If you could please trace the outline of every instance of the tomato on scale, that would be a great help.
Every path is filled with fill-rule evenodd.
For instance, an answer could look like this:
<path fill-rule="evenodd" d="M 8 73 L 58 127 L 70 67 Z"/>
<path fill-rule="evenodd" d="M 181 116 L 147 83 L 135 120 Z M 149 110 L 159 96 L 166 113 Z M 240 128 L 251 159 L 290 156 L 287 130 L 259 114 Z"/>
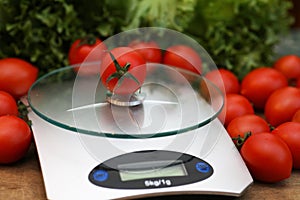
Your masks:
<path fill-rule="evenodd" d="M 132 94 L 138 90 L 142 85 L 146 77 L 146 61 L 142 55 L 132 48 L 128 47 L 117 47 L 106 53 L 102 61 L 100 72 L 101 80 L 104 86 L 111 92 L 117 94 L 124 95 L 128 95 Z"/>

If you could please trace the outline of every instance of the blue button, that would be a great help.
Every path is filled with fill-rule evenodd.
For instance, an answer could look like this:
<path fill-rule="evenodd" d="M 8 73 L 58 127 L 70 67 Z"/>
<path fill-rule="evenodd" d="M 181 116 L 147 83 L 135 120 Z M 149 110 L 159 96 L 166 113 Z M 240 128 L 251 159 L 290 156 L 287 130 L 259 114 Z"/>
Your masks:
<path fill-rule="evenodd" d="M 94 170 L 93 176 L 94 180 L 101 182 L 102 182 L 106 180 L 107 180 L 108 176 L 108 172 L 104 170 L 96 170 L 95 172 Z"/>
<path fill-rule="evenodd" d="M 210 171 L 210 166 L 206 163 L 202 162 L 198 162 L 196 165 L 196 169 L 200 172 L 202 173 L 206 173 Z"/>

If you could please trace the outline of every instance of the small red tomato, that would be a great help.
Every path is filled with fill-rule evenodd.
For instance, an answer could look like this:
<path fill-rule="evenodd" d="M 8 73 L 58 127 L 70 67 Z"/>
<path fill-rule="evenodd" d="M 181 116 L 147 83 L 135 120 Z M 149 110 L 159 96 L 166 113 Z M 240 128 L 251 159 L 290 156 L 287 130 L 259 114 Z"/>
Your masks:
<path fill-rule="evenodd" d="M 253 114 L 247 114 L 249 115 L 245 115 L 234 118 L 228 125 L 226 129 L 231 138 L 235 140 L 234 141 L 238 146 L 240 141 L 236 140 L 240 137 L 243 141 L 247 133 L 251 133 L 251 135 L 264 132 L 270 132 L 270 129 L 268 123 L 261 117 L 257 115 Z"/>
<path fill-rule="evenodd" d="M 293 116 L 296 112 L 296 111 L 300 109 L 300 89 L 298 88 L 292 87 L 291 86 L 287 87 L 281 88 L 273 92 L 268 99 L 265 106 L 264 114 L 266 118 L 266 119 L 271 125 L 275 127 L 285 122 L 290 121 L 291 121 Z"/>
<path fill-rule="evenodd" d="M 285 55 L 287 56 L 283 56 L 276 61 L 273 66 L 273 67 L 281 72 L 289 79 L 295 79 L 300 78 L 300 59 L 298 56 L 294 55 Z"/>
<path fill-rule="evenodd" d="M 225 98 L 224 107 L 220 114 L 219 118 L 222 122 L 225 118 L 224 125 L 226 128 L 230 122 L 235 118 L 243 115 L 250 114 L 254 114 L 254 109 L 251 104 L 247 98 L 239 94 L 227 94 Z"/>
<path fill-rule="evenodd" d="M 0 163 L 5 164 L 7 164 L 15 162 L 22 158 L 27 152 L 29 148 L 31 143 L 32 135 L 30 128 L 26 122 L 16 116 L 10 115 L 0 116 Z"/>
<path fill-rule="evenodd" d="M 299 122 L 300 124 L 300 109 L 296 111 L 292 118 L 292 121 L 295 122 Z"/>
<path fill-rule="evenodd" d="M 87 36 L 87 37 L 75 40 L 72 44 L 69 50 L 68 57 L 69 64 L 72 65 L 85 63 L 85 65 L 81 65 L 77 67 L 73 67 L 76 72 L 80 72 L 80 75 L 91 75 L 99 73 L 100 69 L 100 65 L 98 64 L 91 64 L 89 63 L 100 61 L 106 53 L 107 49 L 106 45 L 98 38 L 91 36 Z"/>
<path fill-rule="evenodd" d="M 9 93 L 2 91 L 0 91 L 0 116 L 7 115 L 13 115 L 17 116 L 18 114 L 18 107 L 16 102 L 14 98 Z"/>
<path fill-rule="evenodd" d="M 146 77 L 146 62 L 143 56 L 133 49 L 129 47 L 118 47 L 113 49 L 108 53 L 104 57 L 102 61 L 101 68 L 101 80 L 108 90 L 116 94 L 128 95 L 133 93 L 140 88 L 144 81 Z"/>
<path fill-rule="evenodd" d="M 272 183 L 280 181 L 290 177 L 292 169 L 293 160 L 292 159 L 292 155 L 287 144 L 279 137 L 268 132 L 266 133 L 260 133 L 250 136 L 245 142 L 241 148 L 240 152 L 251 174 L 255 180 L 259 181 Z"/>
<path fill-rule="evenodd" d="M 139 53 L 145 58 L 146 62 L 157 63 L 161 63 L 162 59 L 162 51 L 157 43 L 153 41 L 146 42 L 140 41 L 132 41 L 128 46 L 134 49 Z"/>
<path fill-rule="evenodd" d="M 227 94 L 234 93 L 239 93 L 240 89 L 240 84 L 238 79 L 236 75 L 232 72 L 226 69 L 217 69 L 219 70 L 215 70 L 208 72 L 209 73 L 205 74 L 205 78 L 206 78 L 216 85 L 219 89 Z"/>
<path fill-rule="evenodd" d="M 275 69 L 267 67 L 262 67 L 253 70 L 245 76 L 241 83 L 241 94 L 247 98 L 252 102 L 254 107 L 258 109 L 263 110 L 266 102 L 271 93 L 280 88 L 288 86 L 288 81 L 287 79 L 282 73 Z"/>
<path fill-rule="evenodd" d="M 186 70 L 191 71 L 198 74 L 201 74 L 202 70 L 202 61 L 198 53 L 192 48 L 188 46 L 184 45 L 173 45 L 175 46 L 168 47 L 165 52 L 163 58 L 163 64 L 185 69 Z"/>
<path fill-rule="evenodd" d="M 300 169 L 300 123 L 294 122 L 286 122 L 276 127 L 272 132 L 272 133 L 280 137 L 286 142 L 289 147 L 293 157 L 293 168 L 296 169 Z"/>
<path fill-rule="evenodd" d="M 28 91 L 31 86 L 35 81 L 37 79 L 38 73 L 38 68 L 37 68 L 28 62 L 24 60 L 17 58 L 5 58 L 0 60 L 0 90 L 5 91 L 9 93 L 16 99 L 17 99 L 27 94 Z"/>
<path fill-rule="evenodd" d="M 295 87 L 300 88 L 300 78 L 296 79 L 295 83 Z"/>

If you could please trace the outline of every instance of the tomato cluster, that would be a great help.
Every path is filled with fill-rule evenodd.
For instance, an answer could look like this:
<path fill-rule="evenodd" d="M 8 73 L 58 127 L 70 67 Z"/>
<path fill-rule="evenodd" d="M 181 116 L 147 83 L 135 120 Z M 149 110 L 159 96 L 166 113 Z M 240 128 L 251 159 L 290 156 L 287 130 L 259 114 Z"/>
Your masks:
<path fill-rule="evenodd" d="M 221 75 L 223 83 L 219 80 L 214 80 L 212 74 L 218 72 L 210 72 L 205 76 L 216 84 L 225 94 L 225 107 L 220 116 L 229 135 L 238 148 L 248 168 L 255 180 L 266 182 L 275 182 L 283 180 L 290 176 L 292 169 L 300 169 L 300 84 L 300 58 L 295 55 L 287 55 L 280 58 L 274 62 L 273 66 L 263 66 L 253 70 L 249 73 L 240 81 L 229 70 L 221 69 L 217 70 Z"/>
<path fill-rule="evenodd" d="M 100 73 L 101 81 L 108 91 L 118 94 L 123 95 L 131 94 L 140 88 L 146 77 L 146 63 L 159 63 L 185 69 L 200 74 L 202 71 L 202 61 L 197 52 L 193 48 L 186 45 L 173 45 L 164 50 L 162 50 L 157 42 L 153 41 L 146 41 L 134 40 L 130 42 L 125 46 L 116 47 L 112 49 L 108 50 L 103 42 L 98 38 L 96 38 L 93 43 L 88 43 L 83 39 L 75 41 L 71 46 L 69 52 L 69 62 L 71 65 L 85 62 L 87 63 L 95 61 L 100 61 L 98 67 L 83 67 L 80 70 L 77 66 L 75 71 L 81 75 L 89 75 L 94 73 Z"/>
<path fill-rule="evenodd" d="M 27 61 L 17 58 L 5 58 L 0 60 L 0 164 L 8 164 L 13 163 L 19 160 L 24 157 L 28 150 L 30 146 L 32 138 L 32 133 L 30 127 L 27 122 L 26 116 L 22 116 L 21 107 L 20 98 L 25 95 L 26 95 L 30 87 L 36 79 L 38 75 L 38 69 Z"/>

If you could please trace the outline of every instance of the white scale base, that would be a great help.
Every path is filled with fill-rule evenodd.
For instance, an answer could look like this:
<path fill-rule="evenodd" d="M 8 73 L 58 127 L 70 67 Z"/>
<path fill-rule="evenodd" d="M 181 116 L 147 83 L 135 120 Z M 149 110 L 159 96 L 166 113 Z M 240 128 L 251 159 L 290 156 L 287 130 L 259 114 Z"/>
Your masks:
<path fill-rule="evenodd" d="M 127 199 L 156 196 L 182 194 L 209 194 L 218 195 L 241 196 L 248 186 L 252 184 L 253 180 L 239 153 L 227 133 L 222 124 L 216 119 L 209 124 L 196 130 L 181 134 L 172 136 L 149 139 L 134 139 L 134 145 L 130 145 L 130 142 L 120 139 L 110 139 L 80 134 L 63 129 L 53 125 L 40 118 L 35 113 L 30 112 L 29 117 L 33 125 L 32 127 L 37 148 L 44 181 L 46 190 L 47 198 L 53 200 L 64 200 L 68 199 L 77 200 L 121 199 L 123 198 Z M 105 141 L 109 140 L 116 145 L 120 145 L 128 151 L 147 150 L 155 150 L 153 147 L 163 146 L 173 140 L 175 137 L 181 141 L 185 141 L 197 131 L 197 135 L 189 146 L 185 148 L 186 153 L 199 157 L 209 163 L 213 167 L 214 171 L 213 175 L 207 179 L 196 183 L 180 186 L 152 189 L 110 189 L 97 186 L 91 183 L 88 179 L 88 175 L 93 168 L 105 160 L 99 161 L 89 151 L 82 142 L 82 137 L 95 141 L 98 145 L 98 150 L 106 153 L 107 159 L 117 156 L 114 151 L 106 148 L 105 145 L 101 146 L 101 140 Z M 168 150 L 178 151 L 177 145 L 169 145 Z M 214 135 L 219 132 L 218 137 L 211 137 L 213 131 Z"/>

